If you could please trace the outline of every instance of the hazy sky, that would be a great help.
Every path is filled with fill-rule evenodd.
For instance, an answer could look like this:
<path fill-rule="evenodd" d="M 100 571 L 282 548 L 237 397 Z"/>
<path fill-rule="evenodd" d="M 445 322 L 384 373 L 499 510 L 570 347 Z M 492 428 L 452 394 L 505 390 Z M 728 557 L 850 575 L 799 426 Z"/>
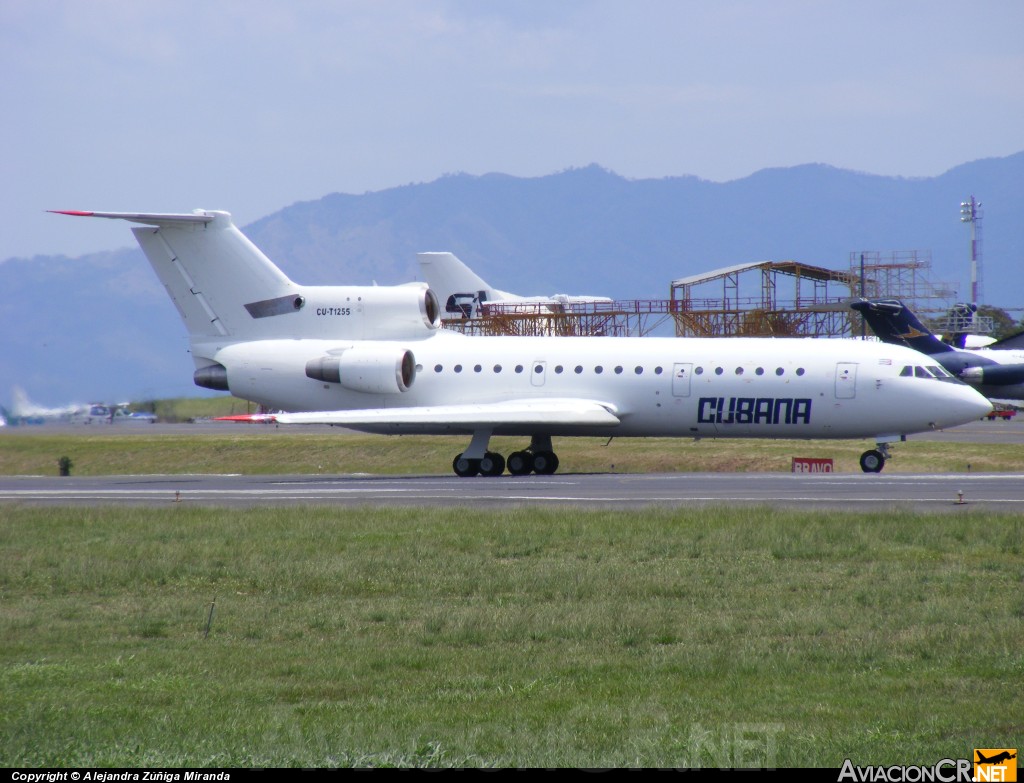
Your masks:
<path fill-rule="evenodd" d="M 0 257 L 79 253 L 134 244 L 124 224 L 56 217 L 43 210 L 188 211 L 196 207 L 227 209 L 241 226 L 296 201 L 432 180 L 448 172 L 542 175 L 594 162 L 632 179 L 684 175 L 725 182 L 765 168 L 816 162 L 884 175 L 933 176 L 970 160 L 1008 155 L 1024 149 L 1024 2 L 1020 0 L 835 0 L 334 0 L 172 0 L 0 0 L 0 194 Z"/>

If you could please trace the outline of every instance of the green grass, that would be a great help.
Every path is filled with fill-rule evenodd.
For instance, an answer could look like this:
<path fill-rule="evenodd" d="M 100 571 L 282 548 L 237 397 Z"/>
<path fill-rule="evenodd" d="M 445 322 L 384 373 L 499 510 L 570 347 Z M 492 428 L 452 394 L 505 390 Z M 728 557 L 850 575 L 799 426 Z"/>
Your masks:
<path fill-rule="evenodd" d="M 0 433 L 0 475 L 55 475 L 59 458 L 66 455 L 73 460 L 72 474 L 85 476 L 137 474 L 224 473 L 264 474 L 290 473 L 450 474 L 452 458 L 468 445 L 466 437 L 381 436 L 259 425 L 224 424 L 224 433 L 194 433 L 184 424 L 179 434 L 47 431 L 45 427 L 15 428 Z M 836 472 L 860 472 L 859 455 L 874 444 L 870 441 L 808 441 L 635 439 L 561 438 L 554 443 L 561 461 L 560 472 L 619 472 L 626 473 L 706 471 L 720 472 L 789 471 L 792 456 L 834 458 Z M 1016 472 L 1024 469 L 1024 457 L 1018 444 L 948 443 L 933 441 L 912 441 L 895 445 L 884 472 Z M 521 438 L 492 438 L 491 448 L 507 454 L 526 445 Z"/>
<path fill-rule="evenodd" d="M 805 514 L 767 509 L 645 510 L 637 513 L 320 508 L 238 511 L 207 509 L 38 509 L 7 506 L 0 520 L 0 766 L 286 766 L 291 765 L 714 766 L 734 763 L 838 767 L 847 756 L 857 764 L 930 763 L 969 755 L 974 747 L 1022 747 L 1024 735 L 1018 692 L 1024 677 L 1024 520 L 992 514 Z M 212 601 L 217 602 L 208 638 L 205 633 Z"/>

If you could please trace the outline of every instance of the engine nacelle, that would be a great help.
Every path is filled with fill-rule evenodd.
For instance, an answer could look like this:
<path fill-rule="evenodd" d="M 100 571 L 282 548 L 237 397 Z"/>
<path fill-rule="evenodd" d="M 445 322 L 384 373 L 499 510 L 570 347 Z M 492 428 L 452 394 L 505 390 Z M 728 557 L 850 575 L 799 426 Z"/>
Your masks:
<path fill-rule="evenodd" d="M 402 393 L 408 391 L 416 378 L 416 365 L 412 351 L 380 346 L 356 346 L 346 350 L 338 356 L 325 356 L 310 360 L 306 365 L 306 374 L 309 378 L 328 383 L 337 383 L 349 390 L 374 394 Z"/>
<path fill-rule="evenodd" d="M 959 376 L 962 380 L 975 385 L 1014 385 L 1024 383 L 1024 366 L 1019 364 L 1013 365 L 999 365 L 992 364 L 983 366 L 977 366 L 964 369 Z"/>
<path fill-rule="evenodd" d="M 423 284 L 353 287 L 317 286 L 301 288 L 301 308 L 294 310 L 295 297 L 286 297 L 279 306 L 284 313 L 300 312 L 299 319 L 287 325 L 289 336 L 329 339 L 370 340 L 396 340 L 417 339 L 430 335 L 441 327 L 441 311 L 435 293 Z M 277 306 L 276 300 L 268 304 Z"/>
<path fill-rule="evenodd" d="M 194 383 L 198 386 L 214 390 L 223 391 L 230 391 L 227 376 L 227 369 L 222 365 L 217 363 L 198 369 L 194 373 Z"/>

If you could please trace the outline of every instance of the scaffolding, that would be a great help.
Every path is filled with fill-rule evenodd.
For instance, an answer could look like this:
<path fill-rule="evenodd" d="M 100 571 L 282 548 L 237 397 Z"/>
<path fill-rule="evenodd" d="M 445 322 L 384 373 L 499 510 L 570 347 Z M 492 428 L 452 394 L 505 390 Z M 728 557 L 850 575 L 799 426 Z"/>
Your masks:
<path fill-rule="evenodd" d="M 949 283 L 931 283 L 925 276 L 931 265 L 930 252 L 913 250 L 884 253 L 877 251 L 851 252 L 849 270 L 834 270 L 790 260 L 740 264 L 672 281 L 668 300 L 633 300 L 535 303 L 497 302 L 484 304 L 473 317 L 459 317 L 443 320 L 444 327 L 468 334 L 498 336 L 646 336 L 671 321 L 677 337 L 726 337 L 730 336 L 777 337 L 847 337 L 868 334 L 859 314 L 849 308 L 849 301 L 857 297 L 902 299 L 936 332 L 953 332 L 947 319 L 953 313 L 957 288 Z M 989 320 L 975 317 L 972 331 L 983 329 Z"/>
<path fill-rule="evenodd" d="M 479 316 L 443 320 L 444 327 L 468 334 L 496 336 L 647 336 L 671 317 L 670 302 L 665 300 L 620 300 L 573 303 L 522 304 L 513 301 L 486 303 L 479 309 Z"/>
<path fill-rule="evenodd" d="M 909 306 L 926 326 L 934 332 L 943 334 L 960 333 L 988 333 L 994 326 L 990 317 L 968 316 L 957 303 L 958 289 L 954 282 L 931 282 L 925 274 L 931 269 L 931 255 L 929 251 L 910 250 L 906 251 L 891 251 L 884 254 L 877 251 L 863 251 L 851 252 L 849 262 L 850 275 L 856 279 L 855 292 L 860 296 L 873 299 L 899 299 Z M 855 329 L 858 334 L 865 329 L 858 313 L 854 317 Z"/>
<path fill-rule="evenodd" d="M 671 285 L 671 311 L 675 319 L 676 335 L 681 337 L 742 336 L 807 336 L 824 337 L 849 336 L 852 332 L 851 312 L 847 303 L 852 294 L 853 281 L 849 273 L 785 260 L 742 264 L 676 280 Z"/>

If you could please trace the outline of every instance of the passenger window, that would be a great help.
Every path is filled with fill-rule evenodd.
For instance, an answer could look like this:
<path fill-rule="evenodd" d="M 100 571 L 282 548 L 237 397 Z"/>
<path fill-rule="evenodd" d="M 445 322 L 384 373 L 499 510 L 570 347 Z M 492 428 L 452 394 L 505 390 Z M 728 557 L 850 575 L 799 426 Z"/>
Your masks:
<path fill-rule="evenodd" d="M 515 370 L 516 373 L 522 373 L 524 369 L 522 365 L 516 365 Z"/>
<path fill-rule="evenodd" d="M 663 373 L 663 369 L 661 366 L 657 366 L 654 371 L 656 375 L 659 375 Z"/>
<path fill-rule="evenodd" d="M 575 372 L 576 374 L 580 374 L 584 371 L 583 370 L 582 366 L 578 365 L 575 368 Z"/>
<path fill-rule="evenodd" d="M 501 372 L 503 367 L 499 364 L 494 366 L 493 370 L 495 374 L 497 374 Z"/>
<path fill-rule="evenodd" d="M 444 367 L 440 364 L 436 364 L 434 369 L 436 373 L 438 373 L 442 372 L 443 368 Z"/>
<path fill-rule="evenodd" d="M 695 368 L 694 373 L 697 375 L 702 375 L 704 371 L 703 367 L 697 366 L 699 367 Z"/>
<path fill-rule="evenodd" d="M 556 365 L 555 370 L 556 374 L 560 374 L 564 371 L 562 370 L 564 369 L 562 365 Z"/>
<path fill-rule="evenodd" d="M 636 366 L 634 371 L 636 375 L 641 375 L 643 372 L 643 368 L 640 366 Z"/>
<path fill-rule="evenodd" d="M 476 366 L 475 364 L 474 370 L 475 372 L 480 373 L 482 369 L 482 366 L 478 364 Z"/>
<path fill-rule="evenodd" d="M 742 367 L 737 367 L 735 370 L 735 375 L 740 376 L 744 374 L 744 368 Z"/>
<path fill-rule="evenodd" d="M 721 375 L 722 375 L 724 371 L 722 367 L 716 367 L 715 370 L 715 374 L 720 376 Z"/>
<path fill-rule="evenodd" d="M 595 370 L 594 370 L 596 374 L 602 374 L 603 372 L 603 367 L 599 365 L 595 367 Z"/>
<path fill-rule="evenodd" d="M 802 376 L 806 373 L 805 372 L 804 368 L 797 368 L 796 373 L 797 376 Z"/>
<path fill-rule="evenodd" d="M 457 364 L 456 366 L 455 364 L 454 371 L 457 373 L 461 373 L 462 369 L 462 365 L 461 364 Z"/>
<path fill-rule="evenodd" d="M 761 376 L 765 373 L 764 368 L 760 367 L 757 367 L 755 371 L 755 375 Z"/>
<path fill-rule="evenodd" d="M 623 370 L 623 366 L 616 366 L 614 370 L 615 374 L 622 374 Z"/>
<path fill-rule="evenodd" d="M 784 373 L 784 369 L 780 367 L 776 369 L 775 374 L 778 376 L 782 376 Z"/>

